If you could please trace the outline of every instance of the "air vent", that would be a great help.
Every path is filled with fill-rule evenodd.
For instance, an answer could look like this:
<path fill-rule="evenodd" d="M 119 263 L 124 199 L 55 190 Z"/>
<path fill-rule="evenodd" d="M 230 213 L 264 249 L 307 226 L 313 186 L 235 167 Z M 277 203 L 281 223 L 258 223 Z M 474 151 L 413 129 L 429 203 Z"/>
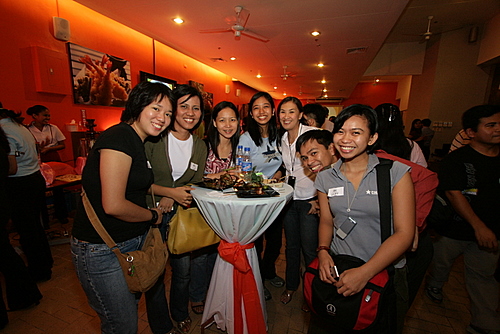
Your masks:
<path fill-rule="evenodd" d="M 226 62 L 228 61 L 224 59 L 219 57 L 217 58 L 210 58 L 211 61 L 216 62 Z"/>
<path fill-rule="evenodd" d="M 314 100 L 317 102 L 322 102 L 337 103 L 341 103 L 343 100 L 343 98 L 341 97 L 319 97 Z"/>
<path fill-rule="evenodd" d="M 351 48 L 347 48 L 346 50 L 346 54 L 354 54 L 365 53 L 368 47 L 353 47 Z"/>

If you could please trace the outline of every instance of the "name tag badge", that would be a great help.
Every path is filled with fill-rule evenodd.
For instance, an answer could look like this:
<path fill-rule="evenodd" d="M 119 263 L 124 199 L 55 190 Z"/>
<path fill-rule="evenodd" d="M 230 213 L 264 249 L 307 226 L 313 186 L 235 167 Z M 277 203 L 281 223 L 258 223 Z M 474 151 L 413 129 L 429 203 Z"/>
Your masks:
<path fill-rule="evenodd" d="M 196 171 L 198 170 L 198 164 L 191 162 L 190 165 L 190 169 Z"/>
<path fill-rule="evenodd" d="M 330 188 L 328 191 L 328 197 L 343 196 L 344 196 L 344 187 L 336 187 L 334 188 Z"/>
<path fill-rule="evenodd" d="M 149 161 L 147 161 L 147 167 L 150 169 L 152 169 L 152 167 Z"/>

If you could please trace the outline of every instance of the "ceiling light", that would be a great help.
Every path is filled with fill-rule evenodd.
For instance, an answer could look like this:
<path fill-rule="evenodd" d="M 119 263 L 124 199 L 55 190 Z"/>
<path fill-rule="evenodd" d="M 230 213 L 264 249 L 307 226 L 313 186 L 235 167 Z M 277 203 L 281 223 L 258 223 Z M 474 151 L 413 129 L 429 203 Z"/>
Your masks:
<path fill-rule="evenodd" d="M 273 89 L 276 90 L 279 88 L 276 86 L 274 86 Z"/>
<path fill-rule="evenodd" d="M 375 82 L 379 82 L 381 80 L 377 78 L 376 80 L 375 78 Z"/>
<path fill-rule="evenodd" d="M 327 83 L 326 82 L 326 80 L 324 79 L 320 82 L 323 84 Z"/>
<path fill-rule="evenodd" d="M 314 30 L 316 31 L 312 31 L 310 34 L 315 37 L 319 36 L 321 33 L 321 32 Z"/>
<path fill-rule="evenodd" d="M 324 87 L 323 92 L 327 92 L 327 89 L 325 88 Z"/>
<path fill-rule="evenodd" d="M 288 94 L 285 92 L 282 94 L 285 96 Z"/>
<path fill-rule="evenodd" d="M 175 23 L 180 24 L 184 23 L 184 20 L 180 18 L 174 18 L 172 19 Z"/>
<path fill-rule="evenodd" d="M 258 75 L 255 76 L 260 79 L 262 77 L 259 73 Z"/>
<path fill-rule="evenodd" d="M 230 57 L 230 60 L 234 61 L 235 59 L 236 61 L 236 57 L 232 56 L 234 57 Z"/>
<path fill-rule="evenodd" d="M 318 63 L 317 66 L 320 67 L 320 68 L 326 66 L 322 63 Z"/>

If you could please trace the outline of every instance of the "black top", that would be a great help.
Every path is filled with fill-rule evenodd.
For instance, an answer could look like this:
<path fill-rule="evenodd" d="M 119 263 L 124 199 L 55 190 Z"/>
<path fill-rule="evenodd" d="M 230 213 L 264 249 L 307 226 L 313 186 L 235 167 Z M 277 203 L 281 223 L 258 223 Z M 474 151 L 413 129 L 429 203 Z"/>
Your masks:
<path fill-rule="evenodd" d="M 116 242 L 122 242 L 145 233 L 150 225 L 150 220 L 143 222 L 126 222 L 105 214 L 102 205 L 101 182 L 99 174 L 100 156 L 100 149 L 110 149 L 122 152 L 132 157 L 132 163 L 126 187 L 126 199 L 139 206 L 147 208 L 146 201 L 147 191 L 153 182 L 153 175 L 146 158 L 143 142 L 131 126 L 125 123 L 121 123 L 111 127 L 102 133 L 98 138 L 89 154 L 82 176 L 82 185 L 96 213 L 104 227 Z M 88 219 L 83 206 L 80 200 L 73 228 L 73 236 L 78 239 L 94 243 L 104 243 Z"/>
<path fill-rule="evenodd" d="M 460 190 L 467 199 L 476 214 L 496 235 L 498 240 L 500 237 L 500 218 L 497 210 L 500 206 L 500 155 L 496 157 L 491 157 L 483 155 L 467 145 L 452 152 L 443 159 L 440 166 L 440 170 L 438 174 L 440 183 L 438 189 L 442 191 L 449 190 Z M 448 237 L 459 240 L 475 240 L 475 236 L 472 226 L 456 214 L 452 221 L 448 222 L 446 229 L 438 232 Z"/>

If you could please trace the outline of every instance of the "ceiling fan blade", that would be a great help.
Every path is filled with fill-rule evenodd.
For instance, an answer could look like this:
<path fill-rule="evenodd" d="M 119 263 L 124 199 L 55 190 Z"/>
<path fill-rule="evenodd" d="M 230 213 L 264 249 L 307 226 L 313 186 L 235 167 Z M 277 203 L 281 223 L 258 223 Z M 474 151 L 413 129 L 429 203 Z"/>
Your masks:
<path fill-rule="evenodd" d="M 201 30 L 198 32 L 203 33 L 219 33 L 230 32 L 234 31 L 230 28 L 219 28 L 217 29 L 211 29 Z"/>
<path fill-rule="evenodd" d="M 270 39 L 254 32 L 250 30 L 246 29 L 241 32 L 241 33 L 246 36 L 249 37 L 256 39 L 265 43 L 269 42 L 270 40 Z"/>
<path fill-rule="evenodd" d="M 244 27 L 245 27 L 248 21 L 250 14 L 250 12 L 244 9 L 240 12 L 239 16 L 240 20 L 240 24 Z"/>

